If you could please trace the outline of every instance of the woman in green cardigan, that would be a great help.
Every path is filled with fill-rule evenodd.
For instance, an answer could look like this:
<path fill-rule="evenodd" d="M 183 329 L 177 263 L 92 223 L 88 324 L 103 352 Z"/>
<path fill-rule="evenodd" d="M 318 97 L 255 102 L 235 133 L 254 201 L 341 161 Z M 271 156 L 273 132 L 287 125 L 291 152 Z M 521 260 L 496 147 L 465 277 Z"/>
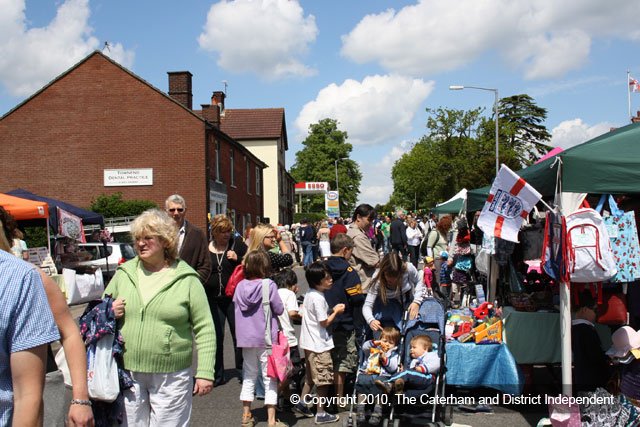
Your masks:
<path fill-rule="evenodd" d="M 192 404 L 192 394 L 205 395 L 212 390 L 214 377 L 215 331 L 205 292 L 198 275 L 187 263 L 177 257 L 178 231 L 174 221 L 165 213 L 156 209 L 150 209 L 141 214 L 130 226 L 138 256 L 120 266 L 105 292 L 114 297 L 113 309 L 125 342 L 123 356 L 125 369 L 130 370 L 135 385 L 124 393 L 127 424 L 138 426 L 184 426 L 189 424 Z M 191 367 L 194 332 L 198 355 L 194 385 Z"/>

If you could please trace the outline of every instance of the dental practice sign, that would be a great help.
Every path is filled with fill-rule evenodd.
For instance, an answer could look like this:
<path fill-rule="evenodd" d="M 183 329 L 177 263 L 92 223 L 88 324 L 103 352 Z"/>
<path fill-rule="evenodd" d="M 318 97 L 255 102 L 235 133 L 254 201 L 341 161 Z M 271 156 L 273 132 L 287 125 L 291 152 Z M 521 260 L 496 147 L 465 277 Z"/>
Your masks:
<path fill-rule="evenodd" d="M 142 169 L 104 169 L 104 186 L 149 186 L 153 185 L 153 168 L 146 168 Z"/>

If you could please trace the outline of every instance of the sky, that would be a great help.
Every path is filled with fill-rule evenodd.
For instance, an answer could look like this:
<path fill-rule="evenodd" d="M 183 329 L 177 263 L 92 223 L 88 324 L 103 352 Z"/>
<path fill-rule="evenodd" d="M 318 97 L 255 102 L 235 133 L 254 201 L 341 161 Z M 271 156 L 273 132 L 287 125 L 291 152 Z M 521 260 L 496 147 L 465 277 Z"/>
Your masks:
<path fill-rule="evenodd" d="M 640 10 L 634 2 L 617 0 L 485 0 L 346 0 L 236 0 L 179 2 L 166 0 L 68 0 L 62 1 L 0 0 L 0 117 L 97 48 L 162 91 L 168 91 L 167 72 L 189 70 L 193 75 L 193 105 L 210 104 L 212 91 L 227 89 L 226 108 L 284 108 L 288 136 L 287 169 L 292 166 L 311 125 L 326 117 L 335 118 L 353 146 L 351 158 L 359 163 L 362 174 L 360 202 L 385 204 L 393 190 L 391 170 L 395 161 L 426 133 L 427 108 L 471 109 L 484 106 L 488 116 L 493 108 L 494 92 L 470 89 L 451 91 L 449 85 L 462 85 L 498 89 L 500 98 L 526 93 L 549 112 L 545 125 L 552 135 L 551 145 L 567 148 L 629 123 L 627 71 L 640 80 Z M 631 93 L 631 111 L 640 110 L 640 94 Z"/>

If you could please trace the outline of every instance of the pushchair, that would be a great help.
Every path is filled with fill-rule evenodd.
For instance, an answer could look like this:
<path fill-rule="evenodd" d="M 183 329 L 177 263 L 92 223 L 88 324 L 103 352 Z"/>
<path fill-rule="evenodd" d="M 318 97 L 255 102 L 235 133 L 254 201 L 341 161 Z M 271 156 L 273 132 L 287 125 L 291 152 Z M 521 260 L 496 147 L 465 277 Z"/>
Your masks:
<path fill-rule="evenodd" d="M 382 427 L 391 426 L 398 427 L 403 419 L 402 425 L 408 425 L 412 423 L 417 423 L 431 425 L 451 425 L 453 416 L 453 406 L 440 402 L 440 397 L 445 396 L 446 364 L 445 308 L 440 300 L 433 298 L 427 298 L 422 304 L 416 319 L 406 321 L 402 333 L 404 339 L 402 348 L 401 359 L 405 367 L 409 366 L 411 359 L 409 352 L 411 340 L 415 337 L 421 335 L 428 335 L 432 341 L 440 359 L 440 369 L 437 375 L 433 375 L 433 380 L 425 389 L 415 390 L 411 389 L 405 390 L 404 394 L 407 398 L 417 402 L 424 402 L 426 396 L 431 398 L 432 404 L 425 404 L 409 405 L 403 404 L 396 399 L 391 399 L 391 407 L 388 418 L 383 420 Z"/>
<path fill-rule="evenodd" d="M 388 406 L 388 396 L 384 394 L 374 385 L 373 381 L 363 381 L 365 377 L 360 376 L 366 363 L 366 359 L 361 344 L 358 349 L 359 359 L 354 388 L 348 417 L 343 418 L 343 426 L 348 427 L 352 427 L 357 425 L 356 418 L 354 412 L 354 404 L 357 398 L 357 392 L 366 394 L 370 397 L 377 396 L 373 399 L 368 399 L 367 404 L 379 402 L 384 406 Z M 380 301 L 376 301 L 373 308 L 374 318 L 380 322 L 382 327 L 393 326 L 402 331 L 405 322 L 407 318 L 407 311 L 401 302 L 393 299 L 388 301 L 387 305 L 383 305 Z M 366 326 L 362 337 L 361 342 L 367 339 L 379 339 L 381 331 L 372 331 Z M 401 340 L 397 346 L 401 349 L 403 344 L 401 334 Z M 368 411 L 367 416 L 372 415 Z"/>

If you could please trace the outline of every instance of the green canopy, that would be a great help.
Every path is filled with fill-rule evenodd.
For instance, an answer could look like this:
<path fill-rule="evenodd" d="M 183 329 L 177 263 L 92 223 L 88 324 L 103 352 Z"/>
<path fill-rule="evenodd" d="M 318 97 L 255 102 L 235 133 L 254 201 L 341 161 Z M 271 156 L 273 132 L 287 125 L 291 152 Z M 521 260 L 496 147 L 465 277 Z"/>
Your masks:
<path fill-rule="evenodd" d="M 459 198 L 457 199 L 451 200 L 436 207 L 432 209 L 432 212 L 437 214 L 450 213 L 459 213 L 463 206 L 464 202 L 464 198 Z"/>
<path fill-rule="evenodd" d="M 562 191 L 580 193 L 609 194 L 640 193 L 640 123 L 634 123 L 615 130 L 559 153 L 555 156 L 516 172 L 545 197 L 554 197 L 558 163 L 555 163 L 557 157 L 562 158 Z M 482 210 L 490 191 L 490 186 L 468 191 L 467 199 L 467 211 Z"/>

